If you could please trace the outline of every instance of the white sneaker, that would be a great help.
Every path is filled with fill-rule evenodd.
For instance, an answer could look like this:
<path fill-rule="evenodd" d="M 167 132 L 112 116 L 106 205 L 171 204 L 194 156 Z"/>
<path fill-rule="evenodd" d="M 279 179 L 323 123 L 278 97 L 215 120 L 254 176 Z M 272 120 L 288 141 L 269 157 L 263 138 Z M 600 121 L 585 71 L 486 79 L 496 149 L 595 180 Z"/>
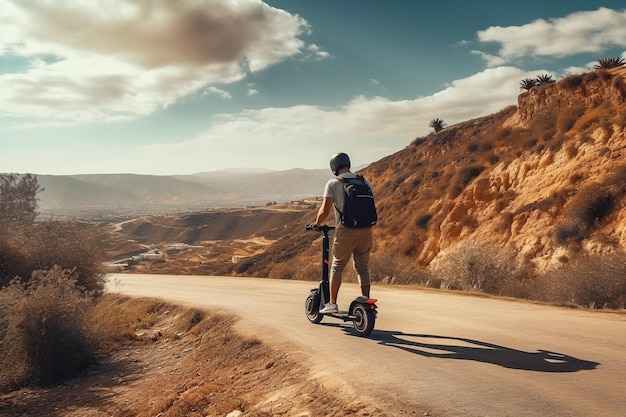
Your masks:
<path fill-rule="evenodd" d="M 319 312 L 322 314 L 337 313 L 338 311 L 338 306 L 339 305 L 328 302 Z"/>

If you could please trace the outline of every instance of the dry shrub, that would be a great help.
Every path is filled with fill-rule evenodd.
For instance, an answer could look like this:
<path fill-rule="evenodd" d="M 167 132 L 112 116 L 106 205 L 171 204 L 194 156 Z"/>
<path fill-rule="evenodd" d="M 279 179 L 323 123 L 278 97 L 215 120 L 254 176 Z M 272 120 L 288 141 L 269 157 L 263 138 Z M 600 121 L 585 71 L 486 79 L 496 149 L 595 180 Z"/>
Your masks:
<path fill-rule="evenodd" d="M 564 245 L 571 241 L 576 242 L 580 242 L 589 236 L 591 230 L 594 224 L 601 221 L 615 206 L 615 196 L 609 185 L 593 182 L 580 190 L 566 205 L 564 209 L 564 219 L 556 228 L 556 239 L 559 244 Z"/>
<path fill-rule="evenodd" d="M 313 260 L 307 261 L 303 261 L 303 259 L 293 259 L 283 262 L 274 264 L 269 271 L 269 278 L 276 279 L 303 280 L 310 281 L 321 280 L 321 255 L 320 260 L 314 261 Z"/>
<path fill-rule="evenodd" d="M 107 295 L 99 299 L 92 312 L 90 321 L 97 334 L 105 341 L 113 342 L 117 343 L 136 339 L 136 330 L 149 328 L 154 325 L 158 316 L 164 311 L 170 310 L 171 306 L 164 302 L 154 299 L 145 299 L 133 298 L 131 303 L 129 297 Z"/>
<path fill-rule="evenodd" d="M 578 148 L 573 144 L 569 144 L 569 145 L 565 147 L 565 151 L 569 159 L 573 159 L 578 153 Z"/>
<path fill-rule="evenodd" d="M 513 131 L 513 128 L 509 127 L 500 126 L 495 129 L 495 130 L 492 136 L 494 140 L 498 142 L 501 141 L 509 140 Z"/>
<path fill-rule="evenodd" d="M 452 198 L 456 197 L 461 194 L 470 183 L 482 173 L 485 168 L 484 166 L 474 165 L 468 165 L 456 170 L 453 181 L 450 184 L 448 189 L 449 197 Z"/>
<path fill-rule="evenodd" d="M 456 178 L 457 183 L 464 188 L 474 179 L 480 175 L 485 168 L 482 166 L 472 165 L 461 168 L 457 173 Z"/>
<path fill-rule="evenodd" d="M 578 131 L 584 131 L 599 123 L 604 117 L 604 110 L 598 109 L 591 109 L 584 114 L 575 122 L 574 128 Z"/>
<path fill-rule="evenodd" d="M 521 144 L 524 149 L 534 146 L 534 144 L 530 145 L 529 142 L 531 142 L 534 137 L 533 133 L 528 129 L 520 128 L 516 128 L 511 130 L 509 134 L 507 135 L 507 139 L 508 143 L 513 144 Z"/>
<path fill-rule="evenodd" d="M 0 306 L 3 322 L 0 349 L 0 389 L 4 390 L 28 383 L 48 385 L 72 376 L 95 361 L 97 349 L 97 339 L 90 326 L 87 318 L 94 305 L 92 298 L 87 294 L 78 290 L 72 271 L 55 267 L 47 271 L 36 271 L 26 284 L 18 280 L 13 280 L 8 287 L 0 291 Z"/>
<path fill-rule="evenodd" d="M 560 81 L 560 85 L 564 88 L 568 90 L 572 90 L 582 85 L 584 80 L 584 75 L 582 74 L 572 74 L 565 77 L 565 78 Z"/>
<path fill-rule="evenodd" d="M 541 294 L 537 297 L 545 301 L 566 304 L 570 304 L 592 308 L 601 308 L 622 309 L 626 307 L 626 253 L 621 252 L 581 257 L 567 264 L 561 269 L 547 273 L 542 277 Z"/>
<path fill-rule="evenodd" d="M 100 229 L 94 226 L 73 222 L 44 221 L 35 223 L 29 226 L 11 228 L 0 236 L 0 287 L 7 285 L 14 277 L 19 277 L 24 281 L 28 281 L 33 271 L 49 269 L 57 265 L 63 269 L 72 271 L 72 276 L 76 281 L 77 285 L 86 291 L 101 294 L 104 289 L 104 278 L 102 236 Z"/>
<path fill-rule="evenodd" d="M 419 228 L 425 230 L 427 230 L 429 224 L 433 217 L 432 215 L 427 213 L 428 214 L 418 214 L 415 218 L 415 225 Z"/>
<path fill-rule="evenodd" d="M 585 114 L 585 106 L 578 106 L 576 107 L 570 107 L 572 108 L 564 107 L 562 108 L 558 115 L 557 123 L 557 127 L 559 132 L 564 133 L 570 130 L 575 124 L 580 117 Z"/>
<path fill-rule="evenodd" d="M 26 384 L 48 385 L 73 375 L 95 360 L 98 341 L 88 319 L 96 298 L 102 295 L 105 281 L 102 261 L 101 236 L 97 228 L 85 224 L 46 221 L 3 228 L 0 234 L 0 311 L 2 323 L 0 334 L 0 389 L 4 390 Z"/>
<path fill-rule="evenodd" d="M 373 282 L 382 282 L 386 284 L 391 284 L 408 285 L 412 284 L 426 286 L 439 286 L 439 282 L 434 283 L 434 278 L 428 269 L 417 269 L 415 263 L 412 258 L 406 255 L 398 253 L 377 253 L 372 254 L 369 266 L 371 278 Z"/>
<path fill-rule="evenodd" d="M 454 251 L 446 253 L 437 263 L 434 273 L 440 280 L 443 288 L 471 291 L 476 291 L 500 295 L 507 295 L 524 297 L 527 292 L 529 281 L 532 277 L 531 268 L 523 261 L 519 260 L 514 252 L 498 247 L 483 245 L 468 245 L 458 247 Z"/>
<path fill-rule="evenodd" d="M 556 132 L 556 128 L 557 114 L 555 110 L 551 109 L 546 109 L 534 115 L 533 122 L 531 126 L 532 132 L 532 136 L 538 138 L 543 141 L 546 141 L 551 139 L 555 136 Z"/>
<path fill-rule="evenodd" d="M 618 92 L 622 101 L 626 100 L 626 83 L 622 77 L 618 77 L 614 78 L 611 84 Z"/>

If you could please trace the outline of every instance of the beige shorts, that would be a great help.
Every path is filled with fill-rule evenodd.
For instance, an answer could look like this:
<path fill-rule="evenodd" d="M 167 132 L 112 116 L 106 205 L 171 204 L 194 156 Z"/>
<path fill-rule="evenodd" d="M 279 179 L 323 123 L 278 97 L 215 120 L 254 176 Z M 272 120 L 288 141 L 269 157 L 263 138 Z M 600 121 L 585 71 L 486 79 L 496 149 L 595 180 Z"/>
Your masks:
<path fill-rule="evenodd" d="M 360 286 L 370 286 L 369 264 L 370 254 L 373 244 L 372 228 L 354 228 L 338 227 L 335 231 L 335 235 L 333 245 L 333 258 L 330 273 L 330 285 L 338 285 L 342 283 L 342 274 L 345 267 L 352 257 L 353 259 L 353 264 L 356 271 Z"/>

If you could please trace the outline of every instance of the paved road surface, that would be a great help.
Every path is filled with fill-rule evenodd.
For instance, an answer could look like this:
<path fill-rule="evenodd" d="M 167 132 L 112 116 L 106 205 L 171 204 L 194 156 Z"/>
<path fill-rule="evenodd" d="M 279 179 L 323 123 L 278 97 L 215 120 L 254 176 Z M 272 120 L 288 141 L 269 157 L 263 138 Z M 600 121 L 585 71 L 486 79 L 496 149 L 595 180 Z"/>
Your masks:
<path fill-rule="evenodd" d="M 309 324 L 304 314 L 304 299 L 315 283 L 265 279 L 192 276 L 111 274 L 110 291 L 140 296 L 159 297 L 181 303 L 233 313 L 241 317 L 239 327 L 276 346 L 291 349 L 312 366 L 316 375 L 328 381 L 345 380 L 366 399 L 403 404 L 407 411 L 415 404 L 437 416 L 549 416 L 626 417 L 626 314 L 584 311 L 444 293 L 373 286 L 372 294 L 378 298 L 379 315 L 374 332 L 367 338 L 355 336 L 350 324 L 327 318 L 318 325 Z M 338 303 L 343 307 L 358 294 L 355 285 L 343 284 Z"/>

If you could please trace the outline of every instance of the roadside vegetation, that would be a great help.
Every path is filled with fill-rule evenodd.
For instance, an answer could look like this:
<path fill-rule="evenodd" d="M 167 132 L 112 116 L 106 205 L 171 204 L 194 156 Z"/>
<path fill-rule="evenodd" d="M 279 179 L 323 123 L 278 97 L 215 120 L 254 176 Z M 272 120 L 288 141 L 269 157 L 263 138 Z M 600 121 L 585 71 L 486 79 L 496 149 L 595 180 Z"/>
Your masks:
<path fill-rule="evenodd" d="M 274 350 L 254 337 L 242 335 L 235 330 L 235 317 L 211 313 L 190 307 L 184 307 L 149 298 L 136 298 L 107 294 L 86 314 L 86 320 L 100 338 L 99 363 L 69 381 L 50 385 L 44 389 L 26 388 L 0 393 L 0 416 L 71 416 L 90 417 L 113 416 L 136 417 L 190 417 L 251 415 L 256 416 L 295 415 L 343 416 L 394 415 L 344 393 L 330 392 L 315 379 L 310 377 L 306 368 L 288 352 Z"/>
<path fill-rule="evenodd" d="M 472 244 L 461 246 L 445 254 L 438 263 L 436 268 L 430 269 L 413 270 L 411 262 L 393 257 L 390 264 L 383 261 L 376 254 L 373 260 L 371 273 L 374 280 L 380 283 L 402 285 L 411 284 L 431 288 L 488 294 L 498 296 L 529 300 L 570 307 L 579 307 L 595 309 L 613 309 L 617 310 L 626 308 L 626 252 L 620 251 L 592 256 L 582 256 L 560 268 L 539 273 L 530 262 L 521 261 L 514 252 L 499 247 Z"/>
<path fill-rule="evenodd" d="M 102 266 L 103 253 L 97 228 L 81 224 L 49 221 L 37 222 L 37 193 L 41 191 L 35 175 L 0 174 L 0 323 L 0 391 L 30 384 L 48 385 L 73 375 L 95 362 L 98 346 L 97 334 L 88 321 L 89 315 L 104 290 L 104 276 Z"/>

